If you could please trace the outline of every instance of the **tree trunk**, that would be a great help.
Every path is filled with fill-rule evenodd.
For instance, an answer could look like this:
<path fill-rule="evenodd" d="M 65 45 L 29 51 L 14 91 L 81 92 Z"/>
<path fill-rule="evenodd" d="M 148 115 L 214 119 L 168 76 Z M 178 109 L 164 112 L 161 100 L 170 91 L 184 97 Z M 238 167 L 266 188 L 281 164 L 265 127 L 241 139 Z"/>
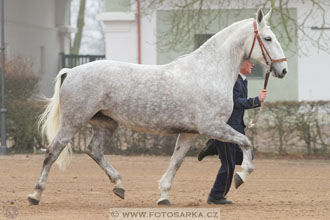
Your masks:
<path fill-rule="evenodd" d="M 84 18 L 85 12 L 86 0 L 80 0 L 80 4 L 79 11 L 77 19 L 77 28 L 78 30 L 76 34 L 75 34 L 73 46 L 71 47 L 70 52 L 72 54 L 79 54 L 79 50 L 80 48 L 82 35 L 83 31 L 84 23 Z"/>

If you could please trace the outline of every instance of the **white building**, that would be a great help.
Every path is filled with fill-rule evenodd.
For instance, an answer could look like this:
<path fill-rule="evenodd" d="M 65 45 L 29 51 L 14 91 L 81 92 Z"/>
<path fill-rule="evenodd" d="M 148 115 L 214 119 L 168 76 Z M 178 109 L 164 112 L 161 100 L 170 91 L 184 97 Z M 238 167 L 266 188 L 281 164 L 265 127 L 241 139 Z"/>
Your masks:
<path fill-rule="evenodd" d="M 141 16 L 141 26 L 139 35 L 137 9 L 136 0 L 106 0 L 107 12 L 99 15 L 98 19 L 103 21 L 105 26 L 106 52 L 107 59 L 117 60 L 138 63 L 138 56 L 143 64 L 161 64 L 166 63 L 187 52 L 169 51 L 162 51 L 159 45 L 161 38 L 161 33 L 169 29 L 165 19 L 171 16 L 173 9 L 169 8 L 163 8 L 154 12 L 147 17 Z M 310 42 L 306 41 L 299 41 L 301 38 L 301 31 L 297 33 L 291 43 L 292 48 L 298 48 L 303 49 L 307 53 L 303 55 L 296 50 L 285 50 L 286 57 L 288 58 L 289 72 L 287 76 L 281 80 L 271 78 L 269 85 L 269 101 L 284 100 L 330 100 L 330 93 L 328 87 L 330 80 L 330 55 L 312 46 Z M 213 34 L 235 21 L 254 16 L 258 7 L 264 1 L 258 0 L 252 0 L 247 3 L 243 13 L 235 14 L 236 9 L 241 7 L 234 2 L 226 8 L 222 10 L 223 24 L 210 24 L 206 31 L 199 34 Z M 308 2 L 298 1 L 290 1 L 290 11 L 297 19 L 301 19 L 303 14 L 312 7 Z M 254 77 L 249 80 L 249 95 L 256 94 L 262 88 L 263 82 L 263 77 Z M 321 17 L 317 15 L 306 24 L 304 31 L 308 33 L 319 31 L 311 28 L 313 26 L 321 26 Z M 191 45 L 187 48 L 188 53 L 194 49 L 193 40 L 194 36 L 191 36 L 192 41 Z M 327 20 L 330 20 L 330 13 L 328 9 L 327 16 Z M 139 50 L 138 37 L 141 38 Z M 276 15 L 271 18 L 276 20 Z M 213 10 L 215 13 L 218 9 Z"/>
<path fill-rule="evenodd" d="M 19 56 L 30 59 L 33 64 L 34 73 L 42 79 L 40 85 L 42 93 L 47 96 L 51 96 L 53 92 L 54 80 L 60 67 L 60 52 L 68 53 L 70 45 L 70 33 L 75 30 L 69 26 L 70 5 L 70 0 L 5 0 L 5 38 L 7 59 Z"/>

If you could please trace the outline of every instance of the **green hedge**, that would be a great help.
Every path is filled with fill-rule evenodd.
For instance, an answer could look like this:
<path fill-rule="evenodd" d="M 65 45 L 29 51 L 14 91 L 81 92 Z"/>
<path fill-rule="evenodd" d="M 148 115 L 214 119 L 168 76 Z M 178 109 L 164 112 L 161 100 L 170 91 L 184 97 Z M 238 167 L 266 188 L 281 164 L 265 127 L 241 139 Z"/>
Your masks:
<path fill-rule="evenodd" d="M 247 129 L 247 135 L 253 143 L 255 149 L 264 152 L 289 153 L 318 154 L 330 154 L 330 141 L 329 137 L 330 129 L 330 102 L 318 102 L 282 102 L 266 103 L 261 114 L 256 110 L 245 111 L 247 112 L 246 122 L 256 117 L 256 114 L 259 114 L 259 119 L 255 127 L 251 129 Z"/>
<path fill-rule="evenodd" d="M 247 110 L 245 118 L 246 124 L 259 113 L 258 121 L 254 127 L 246 130 L 247 135 L 253 144 L 255 151 L 263 152 L 284 153 L 315 154 L 326 154 L 330 155 L 330 103 L 322 102 L 278 102 L 274 103 L 267 103 L 260 114 L 257 110 Z M 36 126 L 38 116 L 42 110 L 44 103 L 28 101 L 14 101 L 8 103 L 8 119 L 7 124 L 8 138 L 14 141 L 14 146 L 10 148 L 12 152 L 32 152 L 37 150 L 48 143 L 42 143 L 41 139 Z M 140 154 L 165 155 L 171 155 L 173 151 L 176 140 L 176 136 L 167 136 L 149 135 L 123 128 L 119 128 L 112 139 L 107 140 L 105 152 L 109 154 L 135 155 Z M 72 138 L 72 142 L 75 151 L 82 152 L 86 149 L 92 133 L 91 126 L 87 126 Z M 196 155 L 208 139 L 199 135 L 187 155 Z"/>
<path fill-rule="evenodd" d="M 259 109 L 247 110 L 245 115 L 245 119 L 246 124 L 258 115 L 258 120 L 255 126 L 246 130 L 247 135 L 253 144 L 255 151 L 263 152 L 304 154 L 325 154 L 330 155 L 330 140 L 329 136 L 330 130 L 330 102 L 276 102 L 272 103 L 266 103 L 261 113 Z M 107 141 L 106 153 L 131 155 L 138 154 L 171 155 L 173 151 L 176 140 L 176 136 L 163 136 L 142 134 L 125 128 L 120 128 L 116 133 L 112 139 Z M 76 138 L 75 143 L 80 143 L 80 145 L 74 145 L 76 150 L 82 150 L 87 147 L 89 137 L 91 132 L 90 128 L 85 128 L 83 132 L 79 134 L 80 138 Z M 208 139 L 205 137 L 199 136 L 194 143 L 187 155 L 197 155 L 201 148 Z"/>

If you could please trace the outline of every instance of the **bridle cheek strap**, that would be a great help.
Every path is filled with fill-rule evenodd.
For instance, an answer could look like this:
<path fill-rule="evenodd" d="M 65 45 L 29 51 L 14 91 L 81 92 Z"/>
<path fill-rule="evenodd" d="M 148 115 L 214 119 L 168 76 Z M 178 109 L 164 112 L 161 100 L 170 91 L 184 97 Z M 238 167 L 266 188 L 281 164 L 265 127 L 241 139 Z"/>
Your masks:
<path fill-rule="evenodd" d="M 269 71 L 270 72 L 272 71 L 272 67 L 273 63 L 282 62 L 287 60 L 288 59 L 284 58 L 273 60 L 269 54 L 269 53 L 266 48 L 261 39 L 259 33 L 258 35 L 257 24 L 255 20 L 254 20 L 253 24 L 254 28 L 254 37 L 251 49 L 250 50 L 248 58 L 250 59 L 251 57 L 252 52 L 254 48 L 256 39 L 257 39 L 263 56 L 265 62 L 267 66 L 270 66 Z M 270 61 L 270 65 L 267 58 L 266 55 L 267 55 Z"/>

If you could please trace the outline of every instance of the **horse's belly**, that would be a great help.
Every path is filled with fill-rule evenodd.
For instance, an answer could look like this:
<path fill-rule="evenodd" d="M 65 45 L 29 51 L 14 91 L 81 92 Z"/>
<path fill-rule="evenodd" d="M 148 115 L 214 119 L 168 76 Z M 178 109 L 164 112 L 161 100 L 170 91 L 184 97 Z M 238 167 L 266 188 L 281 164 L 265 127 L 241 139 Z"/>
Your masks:
<path fill-rule="evenodd" d="M 136 113 L 134 114 L 122 114 L 124 113 L 119 114 L 115 112 L 111 111 L 104 110 L 101 112 L 116 121 L 122 126 L 141 132 L 151 134 L 170 135 L 182 133 L 198 133 L 197 129 L 193 126 L 191 122 L 187 121 L 177 118 L 173 115 L 173 117 L 168 116 L 148 117 L 148 115 L 140 115 Z"/>

